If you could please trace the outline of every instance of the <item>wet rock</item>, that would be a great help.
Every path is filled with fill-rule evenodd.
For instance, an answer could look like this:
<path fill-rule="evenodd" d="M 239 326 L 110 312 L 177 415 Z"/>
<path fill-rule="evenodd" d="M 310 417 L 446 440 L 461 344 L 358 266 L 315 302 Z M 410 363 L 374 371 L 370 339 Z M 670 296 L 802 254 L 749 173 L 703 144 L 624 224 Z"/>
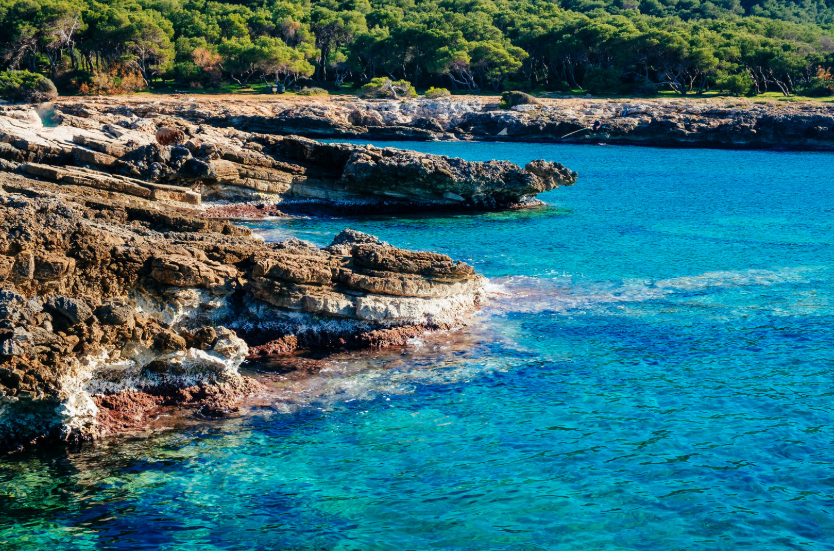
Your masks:
<path fill-rule="evenodd" d="M 559 163 L 540 160 L 536 160 L 529 163 L 525 166 L 525 170 L 537 176 L 542 185 L 542 189 L 552 189 L 561 185 L 573 185 L 577 178 L 577 173 L 568 169 Z"/>

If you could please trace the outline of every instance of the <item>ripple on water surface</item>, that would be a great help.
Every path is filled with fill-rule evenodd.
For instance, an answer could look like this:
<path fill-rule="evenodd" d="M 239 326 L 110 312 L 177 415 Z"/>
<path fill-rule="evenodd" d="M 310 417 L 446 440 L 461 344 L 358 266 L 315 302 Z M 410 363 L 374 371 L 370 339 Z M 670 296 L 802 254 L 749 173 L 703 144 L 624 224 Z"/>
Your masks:
<path fill-rule="evenodd" d="M 398 246 L 439 251 L 470 262 L 490 278 L 491 301 L 468 330 L 416 338 L 405 348 L 376 353 L 346 353 L 315 361 L 309 378 L 284 376 L 298 358 L 248 366 L 269 380 L 275 391 L 264 405 L 236 419 L 143 438 L 105 442 L 75 450 L 33 452 L 0 461 L 0 548 L 295 549 L 831 549 L 834 448 L 831 444 L 834 284 L 830 267 L 833 201 L 823 169 L 830 154 L 669 150 L 529 144 L 430 144 L 408 146 L 475 159 L 504 158 L 521 163 L 540 157 L 561 161 L 581 173 L 578 185 L 546 194 L 547 207 L 514 213 L 359 218 L 349 220 L 302 218 L 253 225 L 269 239 L 293 235 L 325 245 L 344 226 L 370 232 Z"/>

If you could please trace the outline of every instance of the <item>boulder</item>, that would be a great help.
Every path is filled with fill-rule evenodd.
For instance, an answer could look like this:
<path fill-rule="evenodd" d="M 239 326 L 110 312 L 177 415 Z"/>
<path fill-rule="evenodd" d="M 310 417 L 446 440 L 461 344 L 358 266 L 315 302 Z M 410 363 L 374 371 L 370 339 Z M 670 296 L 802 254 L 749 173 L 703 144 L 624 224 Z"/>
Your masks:
<path fill-rule="evenodd" d="M 73 325 L 81 323 L 90 318 L 93 314 L 92 310 L 83 299 L 58 296 L 48 296 L 46 302 L 46 306 L 53 312 L 65 318 Z"/>

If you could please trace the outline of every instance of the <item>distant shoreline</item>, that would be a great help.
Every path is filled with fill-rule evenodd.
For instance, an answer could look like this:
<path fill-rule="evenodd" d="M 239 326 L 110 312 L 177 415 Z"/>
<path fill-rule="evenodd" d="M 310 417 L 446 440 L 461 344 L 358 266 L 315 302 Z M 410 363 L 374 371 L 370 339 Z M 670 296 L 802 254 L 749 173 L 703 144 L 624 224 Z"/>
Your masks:
<path fill-rule="evenodd" d="M 297 96 L 178 95 L 168 96 L 133 95 L 80 98 L 66 97 L 58 100 L 63 110 L 83 118 L 85 106 L 122 106 L 143 117 L 177 116 L 192 122 L 265 134 L 298 135 L 319 139 L 410 141 L 481 141 L 551 143 L 618 144 L 673 148 L 758 149 L 818 151 L 834 150 L 834 105 L 824 103 L 766 101 L 741 98 L 609 99 L 587 98 L 540 98 L 538 106 L 519 106 L 512 110 L 499 110 L 497 97 L 475 96 L 455 96 L 443 99 L 365 100 L 348 96 L 301 97 Z"/>

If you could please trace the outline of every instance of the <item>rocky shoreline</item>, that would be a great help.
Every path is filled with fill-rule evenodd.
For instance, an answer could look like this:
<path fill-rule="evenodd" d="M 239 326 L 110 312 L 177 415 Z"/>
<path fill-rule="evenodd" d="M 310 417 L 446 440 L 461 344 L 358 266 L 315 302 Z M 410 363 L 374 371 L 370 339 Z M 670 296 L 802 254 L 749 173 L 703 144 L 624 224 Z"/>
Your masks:
<path fill-rule="evenodd" d="M 558 163 L 535 160 L 523 167 L 504 161 L 475 162 L 399 149 L 335 143 L 327 144 L 300 137 L 249 133 L 233 128 L 220 128 L 174 116 L 143 117 L 122 105 L 99 111 L 92 105 L 81 109 L 76 105 L 56 104 L 47 114 L 28 107 L 0 107 L 0 170 L 17 171 L 52 182 L 86 185 L 143 198 L 200 205 L 203 200 L 280 204 L 280 211 L 310 214 L 358 214 L 437 210 L 506 209 L 537 204 L 536 194 L 574 183 L 578 175 Z M 157 134 L 164 133 L 163 141 L 172 140 L 169 145 L 160 145 Z"/>
<path fill-rule="evenodd" d="M 507 162 L 476 163 L 394 149 L 319 143 L 305 138 L 264 135 L 192 124 L 180 118 L 147 119 L 125 114 L 78 117 L 58 108 L 49 114 L 12 105 L 0 114 L 0 453 L 55 442 L 78 442 L 141 429 L 161 407 L 205 417 L 227 416 L 264 390 L 259 382 L 241 374 L 240 367 L 247 358 L 309 350 L 321 351 L 401 345 L 423 332 L 463 327 L 485 299 L 484 279 L 470 266 L 442 254 L 403 250 L 365 234 L 345 229 L 324 249 L 297 239 L 268 244 L 248 229 L 231 224 L 230 219 L 283 215 L 283 210 L 339 213 L 417 210 L 503 209 L 536 204 L 536 194 L 575 182 L 576 174 L 556 163 L 535 161 L 522 168 Z"/>
<path fill-rule="evenodd" d="M 742 98 L 612 99 L 577 98 L 539 99 L 539 105 L 519 105 L 510 110 L 499 109 L 497 97 L 455 97 L 442 99 L 368 100 L 344 97 L 296 99 L 264 97 L 243 98 L 182 95 L 176 98 L 121 97 L 84 100 L 65 98 L 58 105 L 60 112 L 84 119 L 122 112 L 152 120 L 173 116 L 189 122 L 271 135 L 299 135 L 314 138 L 418 141 L 453 140 L 629 144 L 668 147 L 765 149 L 834 150 L 834 106 L 829 104 L 752 100 Z"/>

